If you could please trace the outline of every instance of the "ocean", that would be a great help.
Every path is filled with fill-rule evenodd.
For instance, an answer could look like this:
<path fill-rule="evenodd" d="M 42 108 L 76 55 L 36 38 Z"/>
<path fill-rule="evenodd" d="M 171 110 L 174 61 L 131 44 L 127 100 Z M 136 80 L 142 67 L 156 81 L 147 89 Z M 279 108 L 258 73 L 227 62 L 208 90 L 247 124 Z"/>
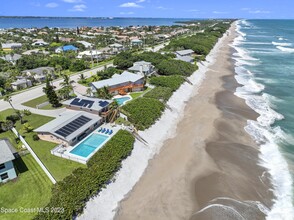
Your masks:
<path fill-rule="evenodd" d="M 267 219 L 294 219 L 293 196 L 294 160 L 294 101 L 293 97 L 294 89 L 294 20 L 243 20 L 238 21 L 237 30 L 239 34 L 232 45 L 236 52 L 234 52 L 236 79 L 241 86 L 236 90 L 236 95 L 246 100 L 246 104 L 260 115 L 256 121 L 249 120 L 245 129 L 260 145 L 260 163 L 269 169 L 274 187 L 274 194 L 276 198 L 272 209 L 267 211 Z"/>
<path fill-rule="evenodd" d="M 193 19 L 183 18 L 93 18 L 87 17 L 89 18 L 77 17 L 70 18 L 64 17 L 17 17 L 13 18 L 9 17 L 0 17 L 0 29 L 9 28 L 30 28 L 37 27 L 35 28 L 49 27 L 74 28 L 84 26 L 93 27 L 97 27 L 104 26 L 102 27 L 119 26 L 123 27 L 130 26 L 141 26 L 145 25 L 156 26 L 164 26 L 162 25 L 169 26 L 174 25 L 176 21 L 187 21 Z"/>

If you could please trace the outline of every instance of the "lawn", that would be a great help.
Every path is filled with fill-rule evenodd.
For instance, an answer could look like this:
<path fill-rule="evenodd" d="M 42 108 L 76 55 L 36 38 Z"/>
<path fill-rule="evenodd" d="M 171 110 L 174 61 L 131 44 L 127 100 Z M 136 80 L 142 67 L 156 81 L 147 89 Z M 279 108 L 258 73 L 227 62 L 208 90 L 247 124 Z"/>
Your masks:
<path fill-rule="evenodd" d="M 16 159 L 14 164 L 16 169 L 18 172 L 18 178 L 12 181 L 0 186 L 0 207 L 7 208 L 41 208 L 45 206 L 49 201 L 51 196 L 51 189 L 52 183 L 46 175 L 35 161 L 30 154 L 17 159 Z M 3 220 L 20 219 L 24 220 L 28 219 L 32 219 L 36 213 L 17 213 L 5 214 L 0 212 L 0 219 Z"/>
<path fill-rule="evenodd" d="M 46 95 L 42 95 L 44 96 L 41 96 L 37 98 L 31 100 L 27 102 L 23 103 L 22 104 L 29 107 L 36 108 L 37 105 L 44 103 L 48 101 L 48 99 Z M 46 105 L 40 108 L 40 109 L 47 110 L 58 109 L 63 107 L 63 105 L 57 108 L 52 107 L 52 106 L 53 105 L 50 104 Z"/>
<path fill-rule="evenodd" d="M 85 167 L 85 165 L 55 156 L 51 154 L 50 150 L 54 148 L 57 144 L 40 140 L 35 142 L 32 137 L 33 137 L 34 132 L 26 133 L 22 130 L 22 126 L 18 120 L 15 126 L 19 133 L 23 135 L 23 136 L 34 151 L 47 168 L 55 178 L 57 181 L 61 180 L 65 177 L 72 173 L 73 170 L 79 167 Z M 24 116 L 24 120 L 26 120 L 34 129 L 39 127 L 44 124 L 52 120 L 54 118 L 35 114 L 32 114 L 28 116 Z M 18 147 L 11 131 L 6 131 L 8 132 L 0 133 L 0 137 L 8 137 L 11 141 L 14 146 Z M 1 116 L 5 117 L 14 113 L 12 109 L 9 109 L 1 112 Z"/>
<path fill-rule="evenodd" d="M 129 94 L 132 98 L 133 99 L 135 99 L 146 93 L 152 89 L 153 88 L 149 88 L 149 86 L 146 90 L 139 92 L 133 92 Z"/>
<path fill-rule="evenodd" d="M 36 106 L 43 103 L 48 101 L 48 99 L 46 95 L 42 95 L 44 96 L 41 96 L 37 98 L 31 100 L 27 102 L 23 103 L 22 104 L 29 107 L 36 108 Z"/>

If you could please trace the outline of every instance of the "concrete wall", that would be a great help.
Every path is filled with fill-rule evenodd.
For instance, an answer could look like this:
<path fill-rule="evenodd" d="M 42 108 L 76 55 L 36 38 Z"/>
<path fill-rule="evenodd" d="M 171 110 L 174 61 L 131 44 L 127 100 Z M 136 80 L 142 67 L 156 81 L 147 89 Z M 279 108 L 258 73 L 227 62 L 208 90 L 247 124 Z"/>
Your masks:
<path fill-rule="evenodd" d="M 6 181 L 11 180 L 17 177 L 14 167 L 13 162 L 11 161 L 5 163 L 5 168 L 0 170 L 0 175 L 5 174 L 3 173 L 7 173 L 8 174 L 8 178 L 2 181 L 1 177 L 0 179 L 0 183 L 3 182 L 8 182 Z"/>

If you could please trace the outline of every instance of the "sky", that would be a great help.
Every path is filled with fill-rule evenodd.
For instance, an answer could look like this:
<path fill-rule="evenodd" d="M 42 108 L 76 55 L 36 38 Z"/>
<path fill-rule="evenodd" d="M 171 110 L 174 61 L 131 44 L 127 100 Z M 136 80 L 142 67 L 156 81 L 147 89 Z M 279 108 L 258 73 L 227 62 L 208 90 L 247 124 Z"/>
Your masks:
<path fill-rule="evenodd" d="M 62 16 L 66 17 L 70 16 L 77 17 L 133 17 L 176 18 L 267 18 L 278 18 L 282 19 L 289 18 L 294 18 L 293 7 L 294 9 L 294 0 L 1 0 L 0 16 Z"/>

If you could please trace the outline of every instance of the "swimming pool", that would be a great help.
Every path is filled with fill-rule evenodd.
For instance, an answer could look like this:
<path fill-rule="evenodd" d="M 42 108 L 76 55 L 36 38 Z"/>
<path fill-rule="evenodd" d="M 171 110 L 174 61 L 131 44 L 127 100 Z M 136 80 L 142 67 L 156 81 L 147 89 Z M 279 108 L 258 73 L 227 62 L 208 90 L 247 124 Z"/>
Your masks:
<path fill-rule="evenodd" d="M 120 105 L 124 104 L 125 102 L 131 99 L 131 98 L 127 96 L 128 97 L 115 98 L 115 99 L 118 103 Z"/>
<path fill-rule="evenodd" d="M 98 149 L 102 147 L 104 145 L 102 145 L 109 137 L 110 136 L 100 135 L 102 134 L 93 133 L 72 150 L 71 149 L 70 153 L 83 157 L 87 158 L 88 156 L 98 148 Z"/>

